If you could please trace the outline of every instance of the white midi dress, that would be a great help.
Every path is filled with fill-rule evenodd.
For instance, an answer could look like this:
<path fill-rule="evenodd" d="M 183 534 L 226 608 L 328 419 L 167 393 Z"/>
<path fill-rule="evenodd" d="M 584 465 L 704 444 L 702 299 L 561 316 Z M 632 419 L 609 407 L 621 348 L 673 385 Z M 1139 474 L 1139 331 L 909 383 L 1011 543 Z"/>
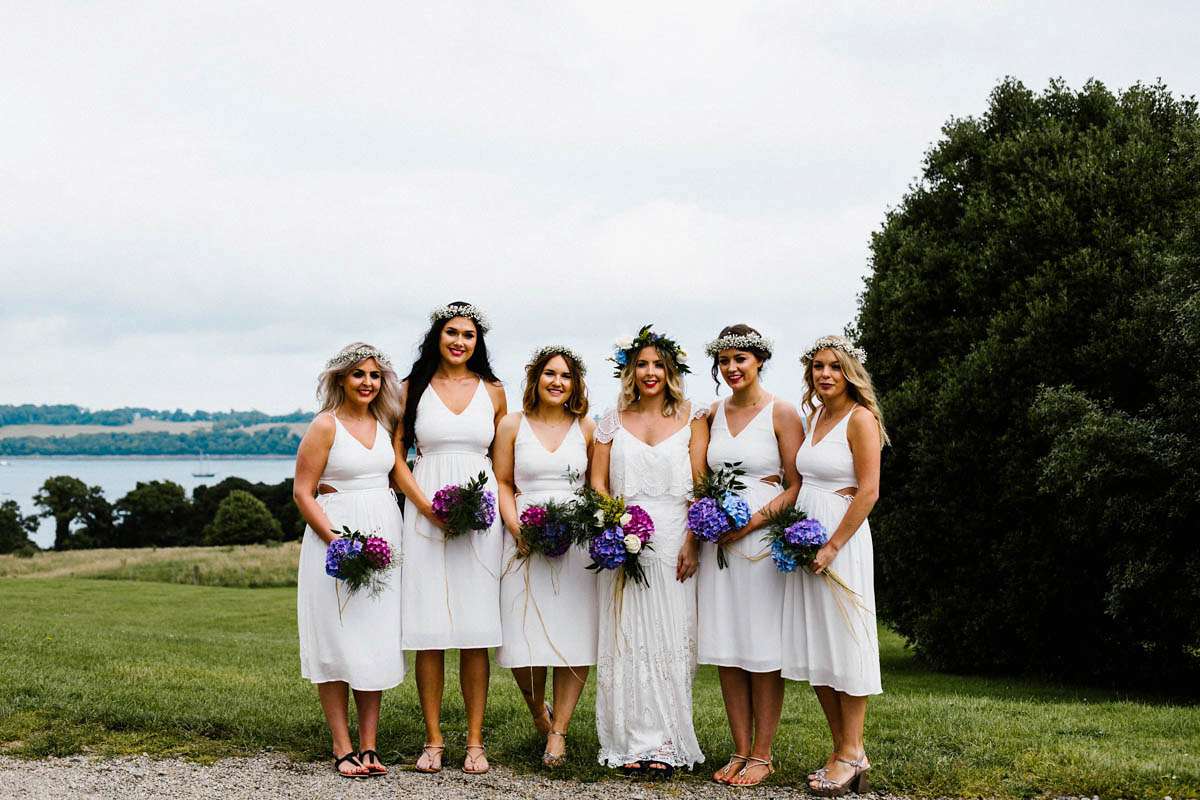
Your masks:
<path fill-rule="evenodd" d="M 592 562 L 585 547 L 573 546 L 560 557 L 550 558 L 538 553 L 518 559 L 515 540 L 506 532 L 504 536 L 504 571 L 500 587 L 501 616 L 504 644 L 495 651 L 495 661 L 501 667 L 556 666 L 580 666 L 596 664 L 597 633 L 596 574 L 586 568 Z M 548 451 L 537 438 L 523 414 L 514 443 L 514 478 L 518 515 L 530 506 L 551 501 L 570 501 L 577 486 L 568 479 L 569 469 L 583 476 L 587 468 L 587 445 L 577 420 L 554 452 Z"/>
<path fill-rule="evenodd" d="M 786 576 L 783 609 L 783 677 L 828 687 L 857 697 L 882 693 L 881 687 L 873 571 L 873 548 L 869 522 L 865 520 L 828 565 L 858 596 L 850 596 L 826 578 L 801 568 Z M 837 494 L 837 490 L 858 486 L 846 433 L 851 415 L 860 412 L 855 407 L 814 445 L 811 431 L 796 455 L 796 463 L 803 480 L 796 505 L 813 518 L 818 519 L 832 536 L 853 498 Z"/>
<path fill-rule="evenodd" d="M 326 543 L 308 526 L 303 536 L 298 568 L 297 611 L 302 676 L 315 683 L 342 681 L 359 690 L 370 691 L 388 689 L 401 683 L 406 673 L 401 643 L 401 513 L 387 477 L 395 465 L 395 455 L 389 433 L 377 422 L 374 445 L 368 449 L 335 418 L 335 436 L 319 483 L 333 487 L 336 492 L 317 495 L 316 500 L 336 532 L 344 527 L 386 540 L 392 550 L 394 567 L 388 572 L 388 585 L 381 594 L 372 597 L 366 589 L 348 597 L 343 583 L 325 573 Z"/>
<path fill-rule="evenodd" d="M 724 547 L 728 566 L 719 570 L 715 544 L 700 543 L 701 563 L 697 574 L 698 610 L 698 659 L 700 663 L 739 668 L 753 672 L 773 672 L 781 668 L 781 613 L 785 575 L 777 570 L 770 556 L 770 546 L 762 540 L 766 529 L 761 528 Z M 714 470 L 738 461 L 746 474 L 742 479 L 747 488 L 741 495 L 754 513 L 771 502 L 781 491 L 782 466 L 778 441 L 773 429 L 773 399 L 735 436 L 731 435 L 726 417 L 726 402 L 719 404 L 712 422 L 707 457 L 708 466 Z"/>
<path fill-rule="evenodd" d="M 598 586 L 599 626 L 596 701 L 596 725 L 600 745 L 599 762 L 613 767 L 639 760 L 656 760 L 676 766 L 690 766 L 705 760 L 695 734 L 692 713 L 692 687 L 696 666 L 696 580 L 676 581 L 676 561 L 687 532 L 686 513 L 692 486 L 692 472 L 689 457 L 690 423 L 652 448 L 623 429 L 616 409 L 606 412 L 598 423 L 595 439 L 599 443 L 610 442 L 609 489 L 614 496 L 623 495 L 627 503 L 642 507 L 654 521 L 653 550 L 640 556 L 649 586 L 640 586 L 628 580 L 621 595 L 616 594 L 617 570 L 601 571 Z M 698 410 L 691 418 L 703 417 L 705 410 Z"/>
<path fill-rule="evenodd" d="M 495 647 L 503 642 L 499 610 L 499 581 L 502 568 L 502 529 L 498 511 L 492 526 L 484 531 L 472 531 L 449 539 L 410 502 L 404 512 L 403 541 L 405 552 L 403 591 L 404 650 L 434 650 Z M 431 385 L 426 388 L 419 401 L 414 429 L 418 452 L 412 475 L 429 500 L 444 486 L 464 484 L 484 472 L 488 490 L 495 494 L 497 487 L 488 451 L 494 436 L 494 407 L 481 379 L 469 405 L 458 415 L 450 411 Z"/>

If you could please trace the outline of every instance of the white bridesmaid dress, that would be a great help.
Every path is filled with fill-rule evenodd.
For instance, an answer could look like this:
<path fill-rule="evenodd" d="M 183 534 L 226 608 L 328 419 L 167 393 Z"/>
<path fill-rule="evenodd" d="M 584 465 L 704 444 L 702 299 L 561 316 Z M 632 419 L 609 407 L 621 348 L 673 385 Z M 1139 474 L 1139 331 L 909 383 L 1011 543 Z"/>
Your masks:
<path fill-rule="evenodd" d="M 365 447 L 333 414 L 335 423 L 334 438 L 320 482 L 338 490 L 315 498 L 336 532 L 344 526 L 386 540 L 392 550 L 394 567 L 389 571 L 389 583 L 382 593 L 373 597 L 365 590 L 349 597 L 340 581 L 325 573 L 326 544 L 309 526 L 303 535 L 298 571 L 297 610 L 302 676 L 316 684 L 340 680 L 361 691 L 383 690 L 400 684 L 405 676 L 399 608 L 401 592 L 401 514 L 388 477 L 396 462 L 390 434 L 377 422 L 373 447 Z M 344 607 L 339 617 L 339 600 Z"/>
<path fill-rule="evenodd" d="M 802 568 L 786 576 L 783 609 L 783 677 L 828 687 L 855 696 L 881 694 L 881 686 L 873 575 L 873 544 L 868 520 L 863 522 L 830 563 L 830 568 L 859 596 L 856 602 L 829 580 Z M 837 494 L 837 490 L 858 486 L 846 432 L 852 414 L 861 412 L 856 405 L 817 444 L 812 441 L 817 416 L 797 454 L 796 463 L 803 480 L 796 505 L 810 517 L 820 520 L 830 535 L 836 530 L 853 498 Z"/>
<path fill-rule="evenodd" d="M 708 543 L 700 544 L 701 563 L 697 574 L 698 608 L 698 659 L 700 663 L 739 668 L 752 672 L 772 672 L 781 669 L 781 647 L 780 636 L 785 575 L 777 570 L 770 556 L 770 546 L 763 541 L 763 527 L 724 547 L 728 565 L 726 569 L 718 569 L 717 545 Z M 720 403 L 712 421 L 707 457 L 708 466 L 714 470 L 736 461 L 747 474 L 742 479 L 747 488 L 741 495 L 754 513 L 772 501 L 781 491 L 782 465 L 773 424 L 773 398 L 735 437 L 730 433 L 726 416 L 726 400 Z"/>
<path fill-rule="evenodd" d="M 596 664 L 597 633 L 596 574 L 586 569 L 592 561 L 585 547 L 573 546 L 559 558 L 548 558 L 538 553 L 518 559 L 514 538 L 504 531 L 504 573 L 499 587 L 504 644 L 495 651 L 495 661 L 501 667 L 556 666 L 580 666 Z M 584 477 L 587 467 L 587 445 L 578 421 L 574 421 L 557 450 L 547 451 L 522 414 L 514 446 L 514 482 L 517 488 L 517 514 L 529 507 L 551 501 L 570 501 L 577 487 L 566 477 L 569 469 Z"/>
<path fill-rule="evenodd" d="M 616 570 L 602 570 L 598 584 L 599 630 L 596 702 L 596 723 L 600 745 L 599 762 L 614 767 L 640 760 L 656 760 L 676 766 L 689 766 L 705 761 L 695 734 L 692 713 L 692 686 L 696 665 L 696 580 L 676 581 L 676 558 L 687 534 L 686 513 L 692 488 L 692 471 L 689 457 L 690 423 L 652 448 L 624 429 L 615 408 L 603 414 L 594 437 L 598 443 L 610 442 L 609 490 L 647 511 L 654 522 L 653 549 L 640 557 L 649 585 L 644 587 L 627 580 L 622 595 L 616 596 Z M 702 417 L 707 411 L 698 409 L 690 419 Z"/>
<path fill-rule="evenodd" d="M 503 534 L 498 510 L 493 525 L 485 531 L 473 531 L 449 539 L 410 502 L 404 512 L 403 541 L 405 552 L 403 591 L 404 650 L 435 650 L 495 647 L 503 642 L 499 610 L 499 582 L 502 569 Z M 459 414 L 452 413 L 431 385 L 427 387 L 420 398 L 414 429 L 419 454 L 413 469 L 414 480 L 430 500 L 439 489 L 452 484 L 461 485 L 484 471 L 488 489 L 495 494 L 497 486 L 488 452 L 494 436 L 494 407 L 481 379 L 469 405 Z"/>

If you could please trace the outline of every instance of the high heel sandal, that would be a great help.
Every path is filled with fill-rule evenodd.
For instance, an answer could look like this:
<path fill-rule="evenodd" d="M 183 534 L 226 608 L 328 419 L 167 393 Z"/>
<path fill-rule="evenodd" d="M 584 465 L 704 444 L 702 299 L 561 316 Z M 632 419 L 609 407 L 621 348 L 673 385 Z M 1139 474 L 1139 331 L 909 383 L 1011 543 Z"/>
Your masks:
<path fill-rule="evenodd" d="M 556 755 L 549 752 L 548 745 L 544 752 L 542 758 L 543 765 L 550 768 L 554 768 L 560 766 L 565 760 L 566 754 L 565 750 L 566 742 L 566 734 L 561 732 L 552 730 L 547 733 L 547 746 L 549 741 L 549 736 L 554 735 L 562 737 L 564 746 L 563 752 Z"/>
<path fill-rule="evenodd" d="M 761 783 L 769 776 L 775 772 L 773 765 L 773 758 L 763 759 L 751 756 L 746 759 L 746 764 L 729 783 L 730 786 L 747 787 L 757 786 Z M 767 773 L 755 781 L 740 783 L 735 781 L 751 769 L 759 766 L 763 766 L 767 767 Z"/>
<path fill-rule="evenodd" d="M 427 743 L 423 747 L 421 755 L 418 758 L 414 768 L 419 772 L 426 773 L 434 773 L 439 772 L 442 768 L 441 760 L 445 749 L 444 745 L 435 745 Z M 421 762 L 422 757 L 426 759 L 426 766 L 422 767 Z"/>
<path fill-rule="evenodd" d="M 537 728 L 540 721 L 544 719 L 546 720 L 548 725 L 552 726 L 554 721 L 553 708 L 550 703 L 543 701 L 543 711 L 540 713 L 535 715 L 531 713 L 532 720 Z"/>
<path fill-rule="evenodd" d="M 839 783 L 833 781 L 824 776 L 816 779 L 816 785 L 809 784 L 809 792 L 815 795 L 825 797 L 841 797 L 852 791 L 859 794 L 869 793 L 869 785 L 868 774 L 870 769 L 869 765 L 865 765 L 865 751 L 856 761 L 837 757 L 836 761 L 847 764 L 853 767 L 855 771 L 846 781 Z"/>
<path fill-rule="evenodd" d="M 713 777 L 713 781 L 722 784 L 729 784 L 731 779 L 730 773 L 736 761 L 740 761 L 743 769 L 747 761 L 747 756 L 735 753 L 731 755 L 727 764 L 716 772 Z M 734 775 L 741 771 L 740 769 L 733 772 Z"/>

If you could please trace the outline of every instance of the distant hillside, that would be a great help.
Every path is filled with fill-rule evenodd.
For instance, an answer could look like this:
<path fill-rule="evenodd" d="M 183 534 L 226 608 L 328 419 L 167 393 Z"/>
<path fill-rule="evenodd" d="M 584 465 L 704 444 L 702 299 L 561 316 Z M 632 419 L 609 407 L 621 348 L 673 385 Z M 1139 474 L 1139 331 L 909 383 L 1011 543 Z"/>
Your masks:
<path fill-rule="evenodd" d="M 300 410 L 283 415 L 269 415 L 256 410 L 220 412 L 197 411 L 193 412 L 158 410 L 136 407 L 126 407 L 109 410 L 90 410 L 77 405 L 10 405 L 0 404 L 0 427 L 19 425 L 79 425 L 124 426 L 143 420 L 154 420 L 176 422 L 212 422 L 246 426 L 269 422 L 308 422 L 314 413 Z"/>

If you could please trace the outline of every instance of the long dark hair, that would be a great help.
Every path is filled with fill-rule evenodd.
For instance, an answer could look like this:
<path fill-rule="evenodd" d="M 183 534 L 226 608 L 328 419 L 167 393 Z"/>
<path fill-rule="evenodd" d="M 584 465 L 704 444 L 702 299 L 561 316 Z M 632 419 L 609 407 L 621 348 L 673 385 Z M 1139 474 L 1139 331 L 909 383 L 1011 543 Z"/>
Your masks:
<path fill-rule="evenodd" d="M 440 337 L 445 326 L 451 317 L 435 320 L 421 342 L 418 355 L 405 379 L 407 386 L 403 416 L 403 437 L 402 444 L 406 452 L 415 445 L 415 424 L 419 402 L 441 362 Z M 500 383 L 491 367 L 485 343 L 485 335 L 479 324 L 471 319 L 476 328 L 476 345 L 466 367 L 485 381 L 492 383 Z M 454 301 L 447 306 L 465 308 L 472 305 L 464 301 Z"/>

